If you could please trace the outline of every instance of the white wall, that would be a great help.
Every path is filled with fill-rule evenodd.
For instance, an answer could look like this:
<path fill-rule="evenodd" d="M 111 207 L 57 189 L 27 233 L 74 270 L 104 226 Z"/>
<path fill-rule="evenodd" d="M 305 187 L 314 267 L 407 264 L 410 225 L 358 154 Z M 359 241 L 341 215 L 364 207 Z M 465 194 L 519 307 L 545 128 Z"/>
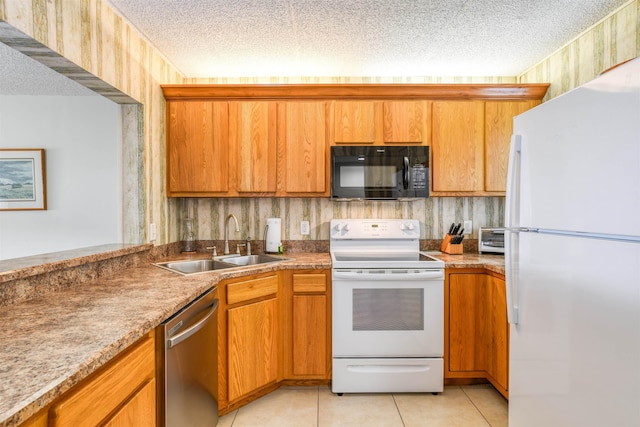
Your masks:
<path fill-rule="evenodd" d="M 99 96 L 0 96 L 0 148 L 45 148 L 47 207 L 46 211 L 0 211 L 0 260 L 109 243 L 120 243 L 122 234 L 121 213 L 121 134 L 121 110 L 118 104 Z"/>

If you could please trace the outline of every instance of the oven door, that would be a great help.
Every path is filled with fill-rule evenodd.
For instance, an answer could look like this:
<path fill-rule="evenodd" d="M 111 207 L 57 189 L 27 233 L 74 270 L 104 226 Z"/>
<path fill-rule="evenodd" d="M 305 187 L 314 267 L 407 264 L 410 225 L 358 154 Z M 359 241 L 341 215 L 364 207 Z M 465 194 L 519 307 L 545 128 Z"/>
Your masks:
<path fill-rule="evenodd" d="M 334 269 L 332 278 L 333 302 L 333 357 L 442 357 L 444 345 L 443 341 L 444 303 L 444 270 L 408 269 Z"/>

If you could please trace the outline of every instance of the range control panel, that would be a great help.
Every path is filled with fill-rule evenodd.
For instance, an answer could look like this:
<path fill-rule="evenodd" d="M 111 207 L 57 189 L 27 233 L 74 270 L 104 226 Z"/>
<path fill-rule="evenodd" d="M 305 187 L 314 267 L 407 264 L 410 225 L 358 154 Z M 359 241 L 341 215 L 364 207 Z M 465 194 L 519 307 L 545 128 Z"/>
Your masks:
<path fill-rule="evenodd" d="M 420 228 L 419 221 L 414 219 L 332 219 L 330 225 L 331 229 L 330 233 L 331 239 L 416 239 L 420 237 Z"/>

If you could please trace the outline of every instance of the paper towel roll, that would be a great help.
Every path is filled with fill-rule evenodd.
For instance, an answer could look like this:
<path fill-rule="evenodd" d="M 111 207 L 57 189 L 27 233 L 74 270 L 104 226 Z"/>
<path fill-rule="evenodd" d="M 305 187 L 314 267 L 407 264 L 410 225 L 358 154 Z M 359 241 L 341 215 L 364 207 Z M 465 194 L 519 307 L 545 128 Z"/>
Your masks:
<path fill-rule="evenodd" d="M 267 218 L 266 224 L 265 235 L 265 252 L 270 253 L 277 253 L 281 240 L 281 218 Z"/>

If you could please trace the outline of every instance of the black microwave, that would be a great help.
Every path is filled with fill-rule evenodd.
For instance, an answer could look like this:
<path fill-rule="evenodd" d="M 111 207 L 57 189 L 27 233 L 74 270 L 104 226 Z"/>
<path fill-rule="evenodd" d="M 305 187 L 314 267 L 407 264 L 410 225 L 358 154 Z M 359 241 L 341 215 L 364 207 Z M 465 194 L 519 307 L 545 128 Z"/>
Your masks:
<path fill-rule="evenodd" d="M 340 200 L 359 199 L 390 200 L 408 198 L 422 198 L 429 197 L 429 146 L 332 146 L 331 151 L 331 198 Z"/>

